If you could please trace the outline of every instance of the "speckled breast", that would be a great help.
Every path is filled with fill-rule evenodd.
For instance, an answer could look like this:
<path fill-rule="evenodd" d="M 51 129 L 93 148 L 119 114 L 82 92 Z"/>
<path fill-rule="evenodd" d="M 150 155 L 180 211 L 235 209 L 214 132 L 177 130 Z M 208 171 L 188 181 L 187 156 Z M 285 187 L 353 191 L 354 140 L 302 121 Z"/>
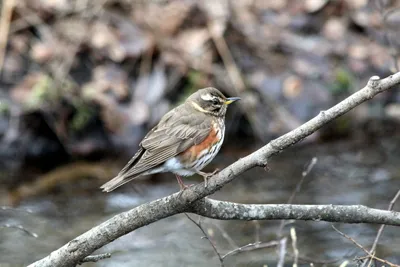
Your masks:
<path fill-rule="evenodd" d="M 183 153 L 182 163 L 186 164 L 185 168 L 190 169 L 200 170 L 204 168 L 208 164 L 209 164 L 219 151 L 222 145 L 224 138 L 225 129 L 224 118 L 218 118 L 213 121 L 213 125 L 209 135 L 199 144 L 191 147 Z"/>

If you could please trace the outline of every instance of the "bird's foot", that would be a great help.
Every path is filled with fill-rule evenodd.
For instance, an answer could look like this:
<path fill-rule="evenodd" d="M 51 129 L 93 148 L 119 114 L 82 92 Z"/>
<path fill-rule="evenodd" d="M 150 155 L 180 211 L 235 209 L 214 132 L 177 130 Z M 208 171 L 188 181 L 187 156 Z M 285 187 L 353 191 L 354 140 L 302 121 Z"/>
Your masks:
<path fill-rule="evenodd" d="M 212 173 L 208 173 L 200 171 L 197 171 L 197 174 L 201 175 L 202 177 L 203 175 L 205 187 L 206 189 L 208 184 L 208 179 L 220 171 L 217 167 Z"/>
<path fill-rule="evenodd" d="M 180 191 L 183 191 L 195 185 L 196 184 L 191 184 L 187 185 L 183 184 L 184 185 L 180 185 Z"/>
<path fill-rule="evenodd" d="M 177 180 L 180 187 L 179 196 L 180 197 L 183 192 L 190 187 L 194 185 L 195 184 L 185 185 L 183 182 L 180 176 L 179 175 L 175 175 Z"/>
<path fill-rule="evenodd" d="M 180 198 L 183 192 L 189 188 L 195 185 L 196 184 L 191 184 L 187 185 L 183 184 L 181 185 L 180 183 L 180 190 L 178 196 L 178 198 Z"/>

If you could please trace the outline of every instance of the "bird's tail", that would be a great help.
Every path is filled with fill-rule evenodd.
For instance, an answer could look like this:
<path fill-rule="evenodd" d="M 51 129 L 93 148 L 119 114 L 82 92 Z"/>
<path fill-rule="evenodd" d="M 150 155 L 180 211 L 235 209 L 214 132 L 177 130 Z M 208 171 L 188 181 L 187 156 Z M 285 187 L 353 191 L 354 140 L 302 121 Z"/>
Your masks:
<path fill-rule="evenodd" d="M 137 152 L 125 166 L 119 173 L 119 174 L 108 182 L 102 185 L 100 188 L 103 189 L 103 192 L 110 192 L 130 181 L 137 177 L 141 175 L 144 171 L 140 171 L 138 172 L 134 167 L 137 162 L 143 154 L 145 152 L 143 148 L 140 148 Z"/>
<path fill-rule="evenodd" d="M 104 192 L 110 192 L 134 179 L 135 178 L 140 175 L 140 174 L 136 176 L 131 176 L 119 175 L 115 177 L 100 187 L 103 191 Z"/>

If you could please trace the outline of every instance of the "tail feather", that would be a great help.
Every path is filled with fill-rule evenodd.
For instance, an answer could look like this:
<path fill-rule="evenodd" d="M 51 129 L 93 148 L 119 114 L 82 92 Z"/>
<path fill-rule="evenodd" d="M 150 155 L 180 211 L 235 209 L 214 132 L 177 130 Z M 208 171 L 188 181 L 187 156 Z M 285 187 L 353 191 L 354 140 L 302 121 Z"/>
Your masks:
<path fill-rule="evenodd" d="M 130 181 L 139 176 L 141 175 L 139 174 L 140 175 L 127 177 L 123 175 L 119 175 L 114 178 L 101 186 L 100 188 L 103 189 L 103 192 L 110 192 L 123 185 L 126 183 L 130 182 Z"/>
<path fill-rule="evenodd" d="M 130 181 L 139 176 L 144 172 L 138 172 L 134 170 L 132 170 L 137 162 L 144 153 L 146 151 L 141 147 L 137 152 L 125 166 L 119 173 L 119 174 L 108 182 L 102 185 L 100 188 L 103 189 L 103 192 L 110 192 Z"/>

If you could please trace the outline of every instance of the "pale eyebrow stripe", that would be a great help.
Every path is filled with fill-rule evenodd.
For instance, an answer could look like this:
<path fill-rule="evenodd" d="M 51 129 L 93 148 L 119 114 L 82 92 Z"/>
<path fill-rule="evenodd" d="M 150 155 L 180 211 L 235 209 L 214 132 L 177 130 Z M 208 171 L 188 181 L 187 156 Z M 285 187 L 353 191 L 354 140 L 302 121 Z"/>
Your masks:
<path fill-rule="evenodd" d="M 210 112 L 206 110 L 201 107 L 196 103 L 193 101 L 191 103 L 194 108 L 201 112 L 205 113 L 209 113 Z"/>

